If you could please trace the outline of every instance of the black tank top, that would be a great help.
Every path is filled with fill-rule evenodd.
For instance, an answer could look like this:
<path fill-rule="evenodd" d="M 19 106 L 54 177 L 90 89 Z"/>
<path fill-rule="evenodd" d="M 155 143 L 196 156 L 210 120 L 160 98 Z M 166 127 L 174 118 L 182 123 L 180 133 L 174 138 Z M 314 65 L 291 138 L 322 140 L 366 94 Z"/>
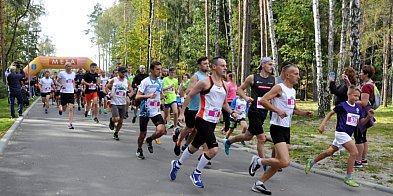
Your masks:
<path fill-rule="evenodd" d="M 258 97 L 263 97 L 267 92 L 271 90 L 271 89 L 275 84 L 275 78 L 272 76 L 270 76 L 266 78 L 263 77 L 258 74 L 254 74 L 254 80 L 253 84 L 251 88 L 251 96 L 254 100 L 251 104 L 250 109 L 256 110 L 257 109 L 264 109 L 260 107 L 262 106 L 257 107 L 258 99 Z"/>

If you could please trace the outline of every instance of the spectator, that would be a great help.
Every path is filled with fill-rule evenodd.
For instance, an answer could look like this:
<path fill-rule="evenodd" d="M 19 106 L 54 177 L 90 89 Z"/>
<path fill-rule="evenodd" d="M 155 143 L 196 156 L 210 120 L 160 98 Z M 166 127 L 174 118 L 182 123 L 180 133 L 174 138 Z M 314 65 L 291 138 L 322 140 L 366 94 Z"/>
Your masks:
<path fill-rule="evenodd" d="M 22 116 L 23 102 L 23 100 L 21 90 L 21 85 L 20 81 L 25 77 L 21 64 L 17 63 L 14 62 L 9 68 L 9 73 L 7 77 L 9 91 L 10 107 L 11 118 L 15 118 L 15 110 L 14 112 L 15 98 L 16 98 L 18 102 L 18 112 L 19 116 Z M 20 72 L 18 75 L 16 72 L 17 66 L 19 68 Z"/>
<path fill-rule="evenodd" d="M 341 77 L 343 78 L 341 78 L 343 81 L 340 85 L 336 86 L 335 82 L 335 78 L 329 76 L 329 82 L 330 80 L 329 86 L 330 92 L 335 95 L 334 104 L 336 106 L 342 102 L 348 100 L 347 94 L 348 88 L 351 85 L 357 85 L 356 72 L 353 68 L 349 67 L 348 67 L 346 68 L 345 68 Z"/>

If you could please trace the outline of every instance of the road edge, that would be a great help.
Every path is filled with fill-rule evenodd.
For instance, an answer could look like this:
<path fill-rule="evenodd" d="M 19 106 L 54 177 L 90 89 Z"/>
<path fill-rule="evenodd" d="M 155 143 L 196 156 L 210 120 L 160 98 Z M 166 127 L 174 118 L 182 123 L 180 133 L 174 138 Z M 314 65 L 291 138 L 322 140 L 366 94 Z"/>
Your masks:
<path fill-rule="evenodd" d="M 24 119 L 28 114 L 31 109 L 40 99 L 38 98 L 23 112 L 23 116 L 22 117 L 18 117 L 14 123 L 3 136 L 0 140 L 0 157 L 4 156 L 3 155 L 4 150 L 6 147 L 9 141 L 12 137 L 14 133 L 19 126 L 22 122 Z"/>

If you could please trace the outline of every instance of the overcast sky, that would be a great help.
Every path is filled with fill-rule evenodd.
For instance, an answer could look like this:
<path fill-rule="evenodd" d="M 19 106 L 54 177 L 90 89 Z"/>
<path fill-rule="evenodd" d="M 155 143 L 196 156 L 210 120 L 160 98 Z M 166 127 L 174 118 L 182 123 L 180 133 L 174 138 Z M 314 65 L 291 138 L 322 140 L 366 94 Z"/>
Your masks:
<path fill-rule="evenodd" d="M 60 57 L 89 57 L 94 61 L 98 62 L 98 50 L 96 46 L 92 46 L 89 36 L 84 34 L 84 32 L 88 27 L 87 23 L 89 19 L 88 16 L 93 10 L 94 6 L 97 2 L 101 4 L 104 9 L 108 8 L 114 4 L 117 0 L 42 0 L 44 6 L 47 13 L 47 15 L 41 17 L 40 21 L 41 23 L 41 35 L 45 35 L 49 36 L 56 48 L 56 55 Z M 33 1 L 38 2 L 38 0 Z"/>

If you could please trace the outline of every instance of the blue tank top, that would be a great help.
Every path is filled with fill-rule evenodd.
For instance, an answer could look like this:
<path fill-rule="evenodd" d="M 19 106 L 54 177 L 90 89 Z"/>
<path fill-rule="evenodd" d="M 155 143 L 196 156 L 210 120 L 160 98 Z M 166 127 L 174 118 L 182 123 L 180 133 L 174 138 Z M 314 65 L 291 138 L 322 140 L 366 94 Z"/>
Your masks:
<path fill-rule="evenodd" d="M 191 100 L 188 106 L 189 110 L 196 111 L 200 110 L 199 109 L 200 103 L 200 95 L 199 93 L 195 95 Z M 192 76 L 196 76 L 195 75 L 198 77 L 198 81 L 199 81 L 205 78 L 206 76 L 201 73 L 199 71 L 197 72 Z"/>

